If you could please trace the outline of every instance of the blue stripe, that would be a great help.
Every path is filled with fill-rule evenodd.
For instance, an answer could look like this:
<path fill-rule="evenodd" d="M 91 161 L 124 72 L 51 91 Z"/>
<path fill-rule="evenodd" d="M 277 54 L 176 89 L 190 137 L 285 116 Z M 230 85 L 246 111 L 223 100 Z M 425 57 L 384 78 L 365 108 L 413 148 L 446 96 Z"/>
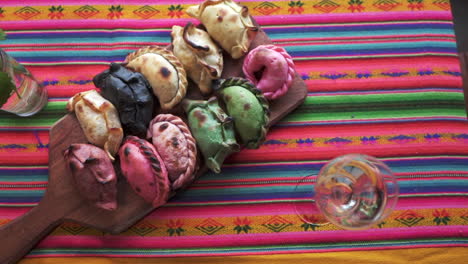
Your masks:
<path fill-rule="evenodd" d="M 345 120 L 338 120 L 333 122 L 329 122 L 323 121 L 325 122 L 306 123 L 300 122 L 299 123 L 288 121 L 295 115 L 291 114 L 282 120 L 274 125 L 273 127 L 296 127 L 317 126 L 332 125 L 355 124 L 373 124 L 396 123 L 410 123 L 417 122 L 440 121 L 446 121 L 455 122 L 459 121 L 465 123 L 466 123 L 466 117 L 436 117 L 435 115 L 431 118 L 421 118 L 415 117 L 410 119 L 404 120 L 393 119 L 387 120 L 375 120 L 371 119 L 363 120 L 351 120 L 353 119 Z"/>
<path fill-rule="evenodd" d="M 286 48 L 289 54 L 294 57 L 332 56 L 370 55 L 391 54 L 407 54 L 424 52 L 425 53 L 448 53 L 457 54 L 457 48 L 446 48 L 426 46 L 421 47 L 413 48 L 400 48 L 396 49 L 390 48 L 379 49 L 379 48 L 372 49 L 338 50 L 323 50 L 315 51 L 311 50 L 297 51 L 291 51 Z M 81 61 L 88 61 L 99 62 L 103 61 L 108 62 L 116 62 L 123 61 L 128 53 L 134 50 L 115 50 L 117 51 L 107 52 L 98 51 L 88 52 L 84 51 L 80 56 L 73 56 L 66 52 L 55 52 L 55 54 L 62 54 L 62 56 L 25 56 L 21 56 L 21 53 L 14 52 L 10 52 L 12 56 L 16 58 L 20 62 L 58 62 Z M 94 55 L 97 54 L 101 54 L 103 53 L 111 53 L 114 55 Z M 39 51 L 37 55 L 41 54 Z"/>
<path fill-rule="evenodd" d="M 422 172 L 441 171 L 445 170 L 450 171 L 468 171 L 468 157 L 464 158 L 444 158 L 426 159 L 418 159 L 390 160 L 380 159 L 383 161 L 396 173 Z M 296 172 L 303 176 L 314 174 L 317 174 L 320 169 L 326 162 L 320 162 L 318 163 L 279 164 L 270 164 L 250 166 L 229 166 L 223 167 L 223 175 L 227 176 L 224 178 L 231 178 L 234 173 L 244 178 L 249 173 L 255 174 L 262 173 L 269 176 L 272 173 L 284 176 L 291 176 L 290 172 Z M 205 180 L 219 179 L 219 175 L 212 172 L 209 172 L 204 175 L 202 179 Z M 300 174 L 305 172 L 305 174 Z"/>
<path fill-rule="evenodd" d="M 436 245 L 445 245 L 458 244 L 462 246 L 468 243 L 468 239 L 462 238 L 444 238 L 442 239 L 436 238 L 425 240 L 394 240 L 365 242 L 335 242 L 331 243 L 297 244 L 265 245 L 251 246 L 244 246 L 208 248 L 168 248 L 148 249 L 116 248 L 101 248 L 97 249 L 89 248 L 67 248 L 35 249 L 28 254 L 31 256 L 41 256 L 45 257 L 49 254 L 55 254 L 76 256 L 82 254 L 89 254 L 101 256 L 112 256 L 113 254 L 122 255 L 130 254 L 132 255 L 137 254 L 143 256 L 166 256 L 182 254 L 185 255 L 198 254 L 205 254 L 210 255 L 217 254 L 227 254 L 264 252 L 267 253 L 289 251 L 287 250 L 298 251 L 311 251 L 325 249 L 347 249 L 352 248 L 356 249 L 361 248 L 363 249 L 377 246 L 390 247 Z"/>
<path fill-rule="evenodd" d="M 289 50 L 287 46 L 286 49 L 291 56 L 296 57 L 300 57 L 319 56 L 323 55 L 330 56 L 336 56 L 359 55 L 368 55 L 391 54 L 399 54 L 424 53 L 450 53 L 457 54 L 457 47 L 450 48 L 446 48 L 429 46 L 422 46 L 414 48 L 387 48 L 363 49 L 337 50 L 327 50 L 323 51 L 321 50 L 317 51 L 309 50 L 299 51 Z"/>
<path fill-rule="evenodd" d="M 382 89 L 364 90 L 354 89 L 351 91 L 308 91 L 308 96 L 316 96 L 314 95 L 319 94 L 322 96 L 327 96 L 328 94 L 332 95 L 337 94 L 341 95 L 342 94 L 348 94 L 353 95 L 361 93 L 389 93 L 389 89 Z M 446 86 L 448 87 L 435 87 L 431 88 L 427 87 L 416 88 L 400 89 L 393 89 L 392 88 L 391 93 L 402 93 L 409 92 L 413 93 L 424 92 L 433 92 L 434 89 L 438 90 L 442 90 L 450 92 L 456 92 L 462 94 L 464 90 L 463 88 L 457 87 L 450 87 Z M 437 92 L 439 91 L 434 91 Z"/>
<path fill-rule="evenodd" d="M 23 168 L 13 169 L 1 169 L 0 167 L 0 177 L 8 177 L 27 176 L 47 175 L 48 175 L 48 170 L 47 168 L 41 169 L 36 169 L 38 168 L 32 169 Z"/>
<path fill-rule="evenodd" d="M 237 188 L 203 189 L 188 189 L 184 192 L 177 195 L 170 200 L 173 202 L 218 202 L 252 200 L 260 200 L 264 199 L 269 200 L 285 199 L 304 198 L 308 198 L 313 194 L 314 190 L 313 183 L 310 187 L 310 192 L 299 192 L 295 190 L 296 186 L 297 185 L 293 184 L 292 185 L 256 187 L 251 190 L 252 192 L 248 192 L 249 190 L 242 187 Z M 400 194 L 435 194 L 440 193 L 442 194 L 455 192 L 456 193 L 468 193 L 468 181 L 464 180 L 447 180 L 427 181 L 421 180 L 419 181 L 399 181 Z"/>
<path fill-rule="evenodd" d="M 18 197 L 13 197 L 9 196 L 7 197 L 0 197 L 0 203 L 10 204 L 21 203 L 36 203 L 40 202 L 43 196 L 36 196 Z"/>

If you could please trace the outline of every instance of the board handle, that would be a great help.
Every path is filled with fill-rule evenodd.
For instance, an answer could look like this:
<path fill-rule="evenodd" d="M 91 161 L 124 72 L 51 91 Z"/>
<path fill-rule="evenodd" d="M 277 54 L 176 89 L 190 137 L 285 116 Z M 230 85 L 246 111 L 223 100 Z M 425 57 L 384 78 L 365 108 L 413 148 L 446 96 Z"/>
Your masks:
<path fill-rule="evenodd" d="M 52 199 L 48 199 L 46 195 L 37 206 L 33 208 L 25 214 L 15 219 L 9 223 L 0 227 L 0 237 L 2 241 L 0 248 L 0 263 L 5 264 L 11 264 L 16 263 L 25 255 L 40 241 L 63 221 L 65 214 L 65 207 L 61 206 L 57 206 L 57 202 L 53 203 Z"/>

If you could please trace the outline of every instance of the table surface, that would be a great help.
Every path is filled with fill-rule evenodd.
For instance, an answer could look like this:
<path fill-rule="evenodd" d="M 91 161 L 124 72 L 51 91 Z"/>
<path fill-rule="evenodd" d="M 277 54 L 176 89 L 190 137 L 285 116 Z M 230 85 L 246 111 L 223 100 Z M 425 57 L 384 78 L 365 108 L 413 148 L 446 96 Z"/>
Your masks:
<path fill-rule="evenodd" d="M 108 263 L 118 256 L 118 263 L 178 262 L 182 256 L 185 262 L 231 262 L 280 262 L 308 259 L 317 263 L 341 262 L 350 258 L 361 263 L 396 263 L 409 261 L 457 263 L 466 257 L 468 214 L 468 130 L 460 69 L 449 1 L 362 0 L 258 1 L 242 1 L 276 45 L 283 47 L 294 57 L 296 69 L 308 86 L 309 91 L 305 103 L 271 129 L 265 142 L 258 150 L 245 150 L 228 158 L 221 174 L 207 173 L 188 189 L 120 235 L 111 235 L 69 222 L 57 227 L 21 263 L 83 263 Z M 199 1 L 162 1 L 128 0 L 121 4 L 108 0 L 63 1 L 60 5 L 43 0 L 3 0 L 0 6 L 0 27 L 6 31 L 7 39 L 0 42 L 0 47 L 24 64 L 49 91 L 49 103 L 43 111 L 33 117 L 21 118 L 0 112 L 0 226 L 23 214 L 40 201 L 47 186 L 49 127 L 66 113 L 66 100 L 77 92 L 93 89 L 92 77 L 107 68 L 110 62 L 121 62 L 127 53 L 148 45 L 167 45 L 170 41 L 170 27 L 192 21 L 184 11 Z M 293 202 L 306 198 L 294 192 L 295 184 L 306 175 L 315 175 L 328 160 L 345 153 L 362 153 L 378 157 L 393 169 L 398 179 L 401 195 L 395 211 L 379 226 L 364 231 L 346 231 L 331 225 L 322 226 L 305 223 L 295 214 Z M 306 216 L 319 224 L 323 219 L 317 212 Z"/>

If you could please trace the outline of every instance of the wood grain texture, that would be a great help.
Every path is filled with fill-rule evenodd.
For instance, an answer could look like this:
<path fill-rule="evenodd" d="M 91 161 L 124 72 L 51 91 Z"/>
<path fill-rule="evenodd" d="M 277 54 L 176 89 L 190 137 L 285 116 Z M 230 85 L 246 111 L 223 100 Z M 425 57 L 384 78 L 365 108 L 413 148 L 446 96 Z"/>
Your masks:
<path fill-rule="evenodd" d="M 0 237 L 8 237 L 8 242 L 0 247 L 0 264 L 15 263 L 31 250 L 39 241 L 61 223 L 66 220 L 75 222 L 96 229 L 115 234 L 122 232 L 130 227 L 146 215 L 155 209 L 134 193 L 130 186 L 119 172 L 118 166 L 115 166 L 118 176 L 118 209 L 114 211 L 107 211 L 94 206 L 81 197 L 73 183 L 73 178 L 66 165 L 63 155 L 64 151 L 73 143 L 88 143 L 74 114 L 72 113 L 62 118 L 51 128 L 50 135 L 49 162 L 49 181 L 46 193 L 39 205 L 23 216 L 0 228 Z M 271 115 L 269 125 L 273 125 L 286 115 L 292 111 L 304 101 L 307 94 L 307 87 L 297 73 L 289 92 L 279 99 L 270 103 Z M 238 76 L 243 77 L 242 68 L 243 59 L 233 60 L 225 54 L 225 65 L 222 78 Z M 272 40 L 260 29 L 250 48 L 252 49 L 262 44 L 270 44 Z M 194 99 L 204 99 L 198 91 L 194 84 L 190 82 L 187 97 Z M 197 174 L 196 178 L 200 177 L 208 170 L 202 165 Z M 179 105 L 172 112 L 181 116 L 184 115 Z"/>

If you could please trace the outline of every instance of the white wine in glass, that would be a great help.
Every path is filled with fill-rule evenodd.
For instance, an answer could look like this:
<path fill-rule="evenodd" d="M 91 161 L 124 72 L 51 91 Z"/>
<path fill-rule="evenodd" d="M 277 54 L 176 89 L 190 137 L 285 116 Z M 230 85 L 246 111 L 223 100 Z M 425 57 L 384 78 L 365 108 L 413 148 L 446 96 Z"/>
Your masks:
<path fill-rule="evenodd" d="M 334 159 L 327 163 L 320 171 L 313 189 L 312 190 L 311 180 L 303 180 L 295 189 L 303 191 L 308 187 L 310 194 L 314 196 L 315 202 L 320 212 L 329 222 L 346 229 L 363 229 L 368 228 L 381 222 L 389 215 L 396 205 L 399 193 L 399 188 L 395 177 L 391 170 L 382 162 L 373 157 L 360 154 L 348 154 Z M 303 220 L 308 220 L 304 216 L 309 214 L 303 210 L 307 210 L 302 201 L 302 204 L 296 203 L 296 211 Z"/>

